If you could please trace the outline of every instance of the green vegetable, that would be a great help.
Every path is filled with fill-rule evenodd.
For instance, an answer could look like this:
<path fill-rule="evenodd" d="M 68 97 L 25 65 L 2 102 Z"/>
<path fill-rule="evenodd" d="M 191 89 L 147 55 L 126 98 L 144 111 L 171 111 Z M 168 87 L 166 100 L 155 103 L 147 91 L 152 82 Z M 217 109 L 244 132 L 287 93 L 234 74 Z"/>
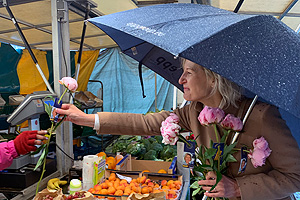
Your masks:
<path fill-rule="evenodd" d="M 142 148 L 144 147 L 144 145 L 139 143 L 133 143 L 129 144 L 126 150 L 126 153 L 131 154 L 133 156 L 139 156 L 140 153 Z"/>
<path fill-rule="evenodd" d="M 152 143 L 157 143 L 157 140 L 155 138 L 151 137 L 152 138 L 148 138 L 149 142 Z"/>
<path fill-rule="evenodd" d="M 147 139 L 143 139 L 141 140 L 145 147 L 148 152 L 151 148 L 151 144 L 149 140 Z"/>
<path fill-rule="evenodd" d="M 160 153 L 160 158 L 167 161 L 173 160 L 173 159 L 177 154 L 177 150 L 173 147 L 170 145 L 166 145 Z"/>
<path fill-rule="evenodd" d="M 163 149 L 162 145 L 158 143 L 155 143 L 151 144 L 151 146 L 150 150 L 152 150 L 156 151 L 156 156 L 160 155 L 159 154 Z"/>
<path fill-rule="evenodd" d="M 150 150 L 147 152 L 146 153 L 144 156 L 144 160 L 156 160 L 157 159 L 156 156 L 156 151 L 154 150 Z"/>
<path fill-rule="evenodd" d="M 123 141 L 122 142 L 120 141 L 118 142 L 117 142 L 113 145 L 112 152 L 112 153 L 123 152 L 126 150 L 129 144 L 129 142 Z"/>

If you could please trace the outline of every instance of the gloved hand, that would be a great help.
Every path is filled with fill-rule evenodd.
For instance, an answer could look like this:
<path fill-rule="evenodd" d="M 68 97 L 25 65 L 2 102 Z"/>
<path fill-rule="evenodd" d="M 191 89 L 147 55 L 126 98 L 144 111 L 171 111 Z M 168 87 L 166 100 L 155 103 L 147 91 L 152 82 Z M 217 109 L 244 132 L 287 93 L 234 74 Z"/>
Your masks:
<path fill-rule="evenodd" d="M 14 145 L 16 150 L 19 155 L 23 155 L 31 151 L 35 151 L 37 148 L 33 145 L 40 144 L 42 142 L 36 139 L 42 139 L 40 140 L 48 139 L 44 136 L 41 136 L 47 133 L 47 131 L 25 131 L 20 134 L 14 139 Z"/>

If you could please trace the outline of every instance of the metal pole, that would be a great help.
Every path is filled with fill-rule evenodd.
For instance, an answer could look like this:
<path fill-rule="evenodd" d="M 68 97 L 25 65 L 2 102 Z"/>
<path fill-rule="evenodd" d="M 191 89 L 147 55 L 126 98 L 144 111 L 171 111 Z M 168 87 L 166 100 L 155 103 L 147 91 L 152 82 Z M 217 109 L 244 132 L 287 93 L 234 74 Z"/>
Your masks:
<path fill-rule="evenodd" d="M 35 64 L 37 69 L 39 72 L 49 91 L 54 94 L 54 92 L 44 74 L 42 70 L 39 65 L 37 60 L 31 49 L 31 48 L 26 39 L 13 14 L 11 10 L 8 5 L 6 0 L 4 0 L 3 3 L 3 5 L 6 9 L 9 15 L 17 30 L 21 38 L 25 45 L 25 47 L 29 52 L 29 53 Z"/>
<path fill-rule="evenodd" d="M 89 4 L 85 5 L 87 6 L 87 10 L 85 14 L 85 19 L 84 21 L 82 33 L 80 45 L 78 57 L 76 68 L 75 76 L 75 80 L 78 81 L 78 79 L 80 68 L 81 59 L 82 55 L 84 40 L 86 31 L 87 23 L 88 23 L 87 21 L 89 14 L 90 10 L 90 6 Z"/>
<path fill-rule="evenodd" d="M 66 76 L 71 76 L 70 57 L 70 51 L 69 20 L 69 15 L 68 2 L 65 0 L 51 0 L 52 24 L 53 62 L 54 86 L 56 93 L 60 96 L 64 89 L 59 83 L 58 80 Z M 73 134 L 72 123 L 68 122 L 63 122 L 60 127 L 57 128 L 56 133 L 56 142 L 59 147 L 67 154 L 73 158 Z M 56 150 L 57 158 L 57 168 L 59 172 L 63 175 L 68 173 L 73 164 L 71 159 L 70 159 L 57 148 Z M 69 100 L 69 95 L 65 95 L 63 101 L 65 102 Z"/>
<path fill-rule="evenodd" d="M 236 13 L 238 12 L 244 1 L 245 0 L 240 0 L 237 5 L 233 12 Z"/>
<path fill-rule="evenodd" d="M 246 121 L 248 118 L 252 110 L 253 109 L 256 102 L 258 98 L 257 94 L 252 101 L 244 117 L 243 121 L 243 125 L 245 125 Z M 232 140 L 231 144 L 233 144 L 236 140 L 240 133 L 238 132 L 236 132 Z"/>

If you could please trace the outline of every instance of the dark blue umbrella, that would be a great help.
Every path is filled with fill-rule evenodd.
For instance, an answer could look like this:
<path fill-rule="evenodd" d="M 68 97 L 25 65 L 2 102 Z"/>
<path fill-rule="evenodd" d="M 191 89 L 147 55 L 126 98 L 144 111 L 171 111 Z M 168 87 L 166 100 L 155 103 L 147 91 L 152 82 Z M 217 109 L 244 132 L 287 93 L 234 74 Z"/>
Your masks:
<path fill-rule="evenodd" d="M 300 116 L 300 38 L 295 32 L 273 16 L 263 15 L 241 15 L 206 5 L 194 4 L 163 4 L 144 7 L 112 14 L 91 19 L 89 21 L 97 26 L 109 35 L 120 47 L 124 53 L 132 57 L 162 76 L 180 89 L 183 88 L 177 83 L 181 73 L 178 57 L 183 57 L 199 64 L 221 75 L 254 93 L 269 103 L 273 104 L 294 115 L 298 121 Z"/>

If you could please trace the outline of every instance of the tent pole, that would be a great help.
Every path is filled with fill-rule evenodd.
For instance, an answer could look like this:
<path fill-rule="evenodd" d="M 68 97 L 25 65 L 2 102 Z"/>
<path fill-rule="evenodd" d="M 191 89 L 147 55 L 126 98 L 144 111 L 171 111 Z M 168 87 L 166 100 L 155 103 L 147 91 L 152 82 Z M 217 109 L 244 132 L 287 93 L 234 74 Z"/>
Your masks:
<path fill-rule="evenodd" d="M 245 0 L 239 0 L 239 1 L 236 7 L 233 12 L 236 13 L 238 12 L 244 1 Z"/>
<path fill-rule="evenodd" d="M 31 48 L 28 43 L 21 29 L 18 24 L 18 23 L 15 18 L 11 10 L 8 5 L 6 0 L 3 0 L 3 5 L 6 9 L 19 34 L 21 38 L 24 43 L 26 48 L 29 52 L 29 53 L 35 64 L 37 69 L 39 72 L 49 91 L 54 94 L 54 92 L 51 86 L 45 76 L 42 70 L 39 65 L 37 60 L 31 49 Z"/>
<path fill-rule="evenodd" d="M 90 5 L 88 4 L 87 5 L 86 4 L 87 10 L 85 14 L 85 18 L 83 26 L 83 28 L 82 32 L 80 45 L 78 58 L 77 61 L 75 76 L 75 80 L 78 81 L 78 79 L 80 68 L 80 64 L 82 55 L 84 40 L 85 34 L 86 32 L 87 22 L 88 24 L 87 20 L 89 15 L 90 9 Z"/>

